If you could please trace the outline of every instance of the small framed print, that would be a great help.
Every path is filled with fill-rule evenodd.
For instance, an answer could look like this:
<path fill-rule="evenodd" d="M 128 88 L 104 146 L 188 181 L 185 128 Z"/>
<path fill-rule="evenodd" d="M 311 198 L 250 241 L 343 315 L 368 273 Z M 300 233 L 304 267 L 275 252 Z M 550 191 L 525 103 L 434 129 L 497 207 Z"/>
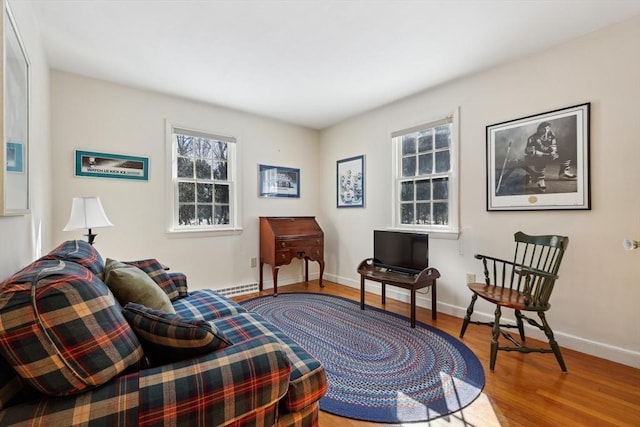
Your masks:
<path fill-rule="evenodd" d="M 16 173 L 24 173 L 24 145 L 21 143 L 7 142 L 6 165 L 6 171 Z"/>
<path fill-rule="evenodd" d="M 364 155 L 361 155 L 337 161 L 337 183 L 336 181 L 337 205 L 338 208 L 356 207 L 364 207 L 365 197 L 365 182 Z"/>
<path fill-rule="evenodd" d="M 590 103 L 574 106 L 487 126 L 486 130 L 487 182 L 487 211 L 538 210 L 591 210 L 590 198 L 589 113 Z"/>
<path fill-rule="evenodd" d="M 267 198 L 300 198 L 300 169 L 284 167 L 264 165 L 259 165 L 259 196 Z"/>

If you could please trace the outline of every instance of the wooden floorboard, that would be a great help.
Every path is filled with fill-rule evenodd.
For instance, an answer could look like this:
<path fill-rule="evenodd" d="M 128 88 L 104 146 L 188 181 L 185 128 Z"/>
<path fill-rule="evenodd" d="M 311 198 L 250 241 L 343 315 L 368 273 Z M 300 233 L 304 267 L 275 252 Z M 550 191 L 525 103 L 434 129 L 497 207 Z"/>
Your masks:
<path fill-rule="evenodd" d="M 553 354 L 523 354 L 515 352 L 499 352 L 494 373 L 489 370 L 490 328 L 470 324 L 462 341 L 475 353 L 484 367 L 486 382 L 481 396 L 465 408 L 455 413 L 427 423 L 413 423 L 408 425 L 417 427 L 430 426 L 553 426 L 640 426 L 640 370 L 565 348 L 562 351 L 568 370 L 567 374 L 562 373 Z M 359 301 L 359 290 L 327 281 L 324 288 L 319 287 L 317 281 L 278 287 L 279 293 L 294 292 L 317 292 L 340 296 Z M 430 310 L 418 306 L 416 316 L 418 320 L 458 337 L 462 320 L 439 312 L 437 321 L 432 320 Z M 391 425 L 364 422 L 336 416 L 320 411 L 320 426 L 369 427 Z M 410 305 L 387 297 L 386 305 L 380 305 L 380 295 L 366 293 L 366 303 L 409 317 Z M 234 298 L 240 300 L 272 292 L 268 291 Z M 527 339 L 530 344 L 537 340 Z"/>

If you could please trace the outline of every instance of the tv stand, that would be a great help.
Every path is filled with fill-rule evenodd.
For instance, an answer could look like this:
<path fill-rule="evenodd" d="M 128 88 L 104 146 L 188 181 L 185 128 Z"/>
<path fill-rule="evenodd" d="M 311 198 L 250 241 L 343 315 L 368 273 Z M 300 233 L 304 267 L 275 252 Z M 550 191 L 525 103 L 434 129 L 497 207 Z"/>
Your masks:
<path fill-rule="evenodd" d="M 436 268 L 426 268 L 415 275 L 402 272 L 397 272 L 381 266 L 374 265 L 374 258 L 367 258 L 361 262 L 357 270 L 360 275 L 361 303 L 361 310 L 364 310 L 365 302 L 365 280 L 375 281 L 382 284 L 382 304 L 386 304 L 386 285 L 390 285 L 399 287 L 410 290 L 411 296 L 411 327 L 415 329 L 416 295 L 416 290 L 430 286 L 432 287 L 431 309 L 433 321 L 437 319 L 436 280 L 441 275 Z"/>

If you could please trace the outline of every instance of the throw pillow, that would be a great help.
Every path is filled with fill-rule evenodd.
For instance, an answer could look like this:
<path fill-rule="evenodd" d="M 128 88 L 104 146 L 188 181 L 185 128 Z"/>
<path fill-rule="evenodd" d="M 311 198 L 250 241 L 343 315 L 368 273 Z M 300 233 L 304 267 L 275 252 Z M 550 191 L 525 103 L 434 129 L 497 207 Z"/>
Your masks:
<path fill-rule="evenodd" d="M 61 244 L 46 255 L 41 258 L 44 259 L 56 259 L 64 261 L 71 261 L 81 265 L 90 270 L 90 271 L 101 279 L 104 271 L 104 260 L 94 247 L 87 242 L 82 240 L 70 240 Z"/>
<path fill-rule="evenodd" d="M 176 312 L 167 294 L 142 270 L 132 265 L 108 258 L 107 258 L 105 269 L 105 282 L 123 307 L 130 302 L 138 303 L 154 309 L 172 313 Z"/>
<path fill-rule="evenodd" d="M 203 320 L 190 319 L 184 318 L 176 314 L 172 314 L 159 311 L 134 303 L 128 303 L 124 308 L 124 315 L 141 342 L 146 355 L 153 367 L 197 356 L 230 346 L 232 344 L 225 335 L 214 326 Z"/>
<path fill-rule="evenodd" d="M 105 383 L 129 369 L 137 369 L 144 356 L 140 343 L 106 285 L 87 269 L 73 262 L 50 259 L 37 261 L 38 269 L 28 270 L 26 274 L 13 277 L 5 283 L 0 294 L 0 353 L 19 375 L 31 386 L 41 392 L 51 395 L 66 395 L 80 392 Z"/>
<path fill-rule="evenodd" d="M 162 264 L 155 259 L 144 259 L 146 260 L 128 261 L 123 262 L 137 267 L 144 271 L 150 277 L 154 280 L 157 284 L 168 296 L 172 302 L 187 295 L 184 294 L 177 289 L 174 281 L 166 271 L 167 267 Z"/>

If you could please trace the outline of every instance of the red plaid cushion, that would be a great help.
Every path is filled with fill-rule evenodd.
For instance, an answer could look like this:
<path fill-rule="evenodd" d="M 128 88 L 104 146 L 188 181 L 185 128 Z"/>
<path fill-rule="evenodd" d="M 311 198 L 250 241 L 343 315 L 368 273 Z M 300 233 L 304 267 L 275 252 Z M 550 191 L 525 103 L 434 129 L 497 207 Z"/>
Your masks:
<path fill-rule="evenodd" d="M 154 259 L 145 259 L 147 260 L 129 261 L 125 261 L 125 263 L 135 266 L 146 272 L 169 297 L 170 301 L 174 301 L 180 298 L 178 291 L 173 281 L 161 263 Z"/>
<path fill-rule="evenodd" d="M 184 318 L 178 315 L 152 309 L 136 303 L 128 303 L 124 308 L 124 315 L 142 343 L 146 355 L 149 359 L 152 366 L 157 366 L 208 353 L 231 345 L 230 341 L 224 335 L 206 321 Z"/>
<path fill-rule="evenodd" d="M 81 265 L 90 270 L 93 274 L 97 275 L 101 278 L 104 271 L 104 262 L 101 256 L 94 247 L 87 242 L 82 240 L 71 240 L 63 243 L 46 255 L 40 259 L 54 259 L 71 261 Z"/>
<path fill-rule="evenodd" d="M 143 356 L 140 343 L 124 318 L 113 296 L 103 282 L 87 269 L 75 263 L 56 260 L 41 260 L 36 263 L 38 267 L 26 270 L 21 276 L 14 276 L 4 286 L 0 295 L 0 352 L 22 378 L 39 391 L 52 395 L 65 395 L 81 391 L 102 384 L 131 367 L 137 367 Z"/>

